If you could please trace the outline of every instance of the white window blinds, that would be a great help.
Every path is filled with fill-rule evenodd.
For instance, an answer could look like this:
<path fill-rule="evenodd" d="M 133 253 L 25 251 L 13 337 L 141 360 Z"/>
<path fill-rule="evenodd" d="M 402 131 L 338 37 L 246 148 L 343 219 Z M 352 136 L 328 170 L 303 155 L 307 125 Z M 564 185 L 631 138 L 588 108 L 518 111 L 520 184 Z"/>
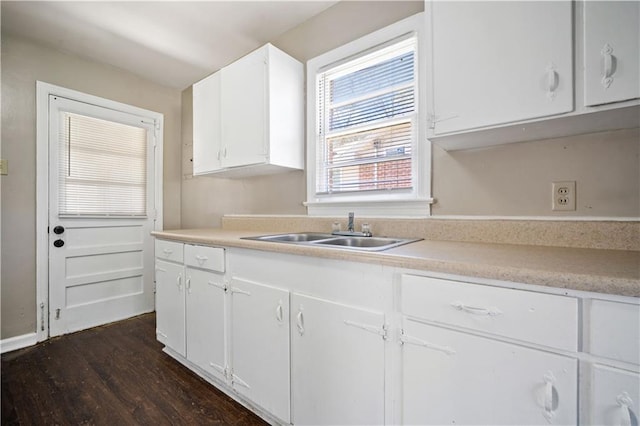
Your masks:
<path fill-rule="evenodd" d="M 59 215 L 96 216 L 146 216 L 147 196 L 147 133 L 146 129 L 67 112 L 62 112 L 60 118 L 62 122 L 59 137 L 58 162 L 59 182 L 58 191 Z"/>
<path fill-rule="evenodd" d="M 318 97 L 316 188 L 317 194 L 370 191 L 412 189 L 412 151 L 415 139 L 416 103 L 416 38 L 412 37 L 382 48 L 321 72 L 317 75 Z"/>

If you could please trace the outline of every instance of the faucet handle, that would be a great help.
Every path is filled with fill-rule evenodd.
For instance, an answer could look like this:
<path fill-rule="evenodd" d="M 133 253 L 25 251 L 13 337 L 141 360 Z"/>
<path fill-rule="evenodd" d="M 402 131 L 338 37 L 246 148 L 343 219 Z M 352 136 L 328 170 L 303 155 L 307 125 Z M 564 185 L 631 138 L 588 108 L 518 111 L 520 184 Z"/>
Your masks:
<path fill-rule="evenodd" d="M 372 234 L 370 224 L 366 223 L 363 223 L 361 229 L 363 236 L 372 236 Z"/>

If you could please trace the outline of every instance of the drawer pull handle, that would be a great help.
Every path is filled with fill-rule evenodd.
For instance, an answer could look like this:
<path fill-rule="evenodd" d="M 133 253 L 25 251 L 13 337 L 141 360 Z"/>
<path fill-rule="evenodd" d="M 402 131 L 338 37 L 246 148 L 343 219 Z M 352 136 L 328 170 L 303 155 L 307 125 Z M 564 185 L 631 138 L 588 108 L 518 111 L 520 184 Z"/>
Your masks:
<path fill-rule="evenodd" d="M 188 293 L 190 294 L 192 293 L 191 288 L 191 277 L 188 277 L 186 280 L 186 288 Z"/>
<path fill-rule="evenodd" d="M 613 49 L 607 42 L 601 51 L 603 59 L 603 76 L 601 82 L 604 88 L 607 90 L 613 81 L 613 66 L 615 58 L 613 54 Z"/>
<path fill-rule="evenodd" d="M 615 398 L 617 402 L 620 407 L 620 419 L 619 426 L 631 426 L 632 424 L 631 417 L 632 419 L 632 414 L 630 406 L 633 404 L 633 400 L 630 397 L 627 392 L 623 392 Z"/>
<path fill-rule="evenodd" d="M 460 310 L 472 314 L 476 315 L 489 316 L 497 316 L 502 314 L 503 312 L 496 307 L 492 307 L 486 308 L 469 305 L 464 304 L 464 303 L 459 301 L 451 302 L 451 306 L 458 310 Z"/>
<path fill-rule="evenodd" d="M 544 375 L 545 388 L 544 399 L 544 410 L 543 414 L 549 423 L 555 415 L 554 408 L 557 408 L 557 393 L 554 386 L 556 379 L 552 372 L 550 371 Z M 554 396 L 556 396 L 556 402 L 554 405 Z"/>
<path fill-rule="evenodd" d="M 173 250 L 166 248 L 164 250 L 163 248 L 163 253 L 167 256 L 168 256 L 173 253 Z"/>
<path fill-rule="evenodd" d="M 282 301 L 279 301 L 279 303 L 277 307 L 276 308 L 276 318 L 279 323 L 283 323 L 284 317 L 283 310 Z"/>
<path fill-rule="evenodd" d="M 546 72 L 547 70 L 547 98 L 552 101 L 556 96 L 556 91 L 558 88 L 559 83 L 558 74 L 555 65 L 551 62 L 547 67 Z"/>
<path fill-rule="evenodd" d="M 195 256 L 200 265 L 202 265 L 206 260 L 207 262 L 208 258 L 207 256 L 197 255 Z"/>
<path fill-rule="evenodd" d="M 182 277 L 180 273 L 177 277 L 176 282 L 178 289 L 179 292 L 183 291 L 182 290 Z"/>

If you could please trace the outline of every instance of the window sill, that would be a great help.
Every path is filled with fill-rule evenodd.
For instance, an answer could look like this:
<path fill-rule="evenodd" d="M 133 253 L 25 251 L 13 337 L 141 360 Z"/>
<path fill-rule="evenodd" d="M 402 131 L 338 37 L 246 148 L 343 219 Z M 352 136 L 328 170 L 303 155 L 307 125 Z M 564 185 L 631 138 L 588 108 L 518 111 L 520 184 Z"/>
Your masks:
<path fill-rule="evenodd" d="M 334 200 L 320 201 L 309 201 L 302 204 L 307 207 L 309 216 L 328 216 L 333 217 L 342 216 L 349 212 L 354 212 L 357 217 L 395 217 L 426 218 L 430 216 L 430 206 L 435 201 L 431 198 L 425 199 L 399 200 L 391 201 L 387 200 L 373 201 Z"/>

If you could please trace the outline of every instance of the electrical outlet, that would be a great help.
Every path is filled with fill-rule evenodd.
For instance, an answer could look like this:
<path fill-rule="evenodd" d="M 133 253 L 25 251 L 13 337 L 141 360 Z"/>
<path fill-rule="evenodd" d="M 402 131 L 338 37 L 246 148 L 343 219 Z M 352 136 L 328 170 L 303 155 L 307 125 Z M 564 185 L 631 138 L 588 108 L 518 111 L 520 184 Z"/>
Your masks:
<path fill-rule="evenodd" d="M 8 160 L 4 159 L 0 159 L 0 175 L 7 175 L 8 173 Z"/>
<path fill-rule="evenodd" d="M 552 182 L 552 210 L 557 211 L 576 211 L 576 181 L 560 181 L 558 182 Z"/>

